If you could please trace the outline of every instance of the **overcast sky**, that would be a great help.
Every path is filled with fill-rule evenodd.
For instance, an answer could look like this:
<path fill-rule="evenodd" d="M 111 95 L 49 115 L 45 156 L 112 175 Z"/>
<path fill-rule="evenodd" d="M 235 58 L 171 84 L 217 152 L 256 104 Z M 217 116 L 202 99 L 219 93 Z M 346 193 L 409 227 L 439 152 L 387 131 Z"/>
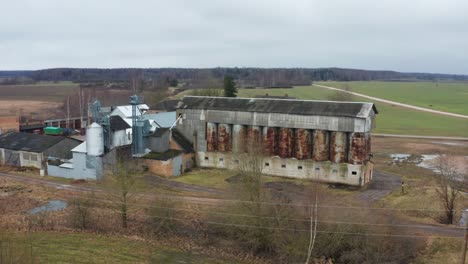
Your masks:
<path fill-rule="evenodd" d="M 384 69 L 411 72 L 431 72 L 468 74 L 468 0 L 291 0 L 188 0 L 184 1 L 174 0 L 159 1 L 155 0 L 1 0 L 0 5 L 0 70 L 37 69 L 59 67 L 219 67 L 341 67 L 371 69 Z"/>

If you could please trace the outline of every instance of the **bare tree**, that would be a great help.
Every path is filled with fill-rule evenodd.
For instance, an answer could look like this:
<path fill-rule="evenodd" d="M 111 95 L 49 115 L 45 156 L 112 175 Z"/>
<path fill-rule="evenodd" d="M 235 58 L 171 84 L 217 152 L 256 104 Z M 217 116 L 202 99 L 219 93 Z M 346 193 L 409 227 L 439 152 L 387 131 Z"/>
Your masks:
<path fill-rule="evenodd" d="M 436 175 L 438 187 L 437 191 L 440 201 L 444 208 L 444 222 L 448 224 L 452 224 L 454 220 L 457 202 L 460 196 L 460 192 L 461 184 L 463 181 L 463 176 L 457 168 L 457 167 L 452 156 L 443 154 L 437 158 L 436 162 L 437 176 Z"/>
<path fill-rule="evenodd" d="M 73 198 L 71 202 L 72 208 L 70 215 L 70 220 L 72 225 L 76 228 L 82 229 L 86 229 L 90 227 L 91 223 L 91 209 L 95 204 L 95 193 L 87 193 L 80 196 Z"/>
<path fill-rule="evenodd" d="M 129 205 L 129 201 L 131 193 L 135 185 L 136 179 L 140 174 L 141 176 L 141 171 L 134 165 L 120 161 L 115 164 L 112 170 L 107 176 L 105 180 L 107 184 L 112 190 L 108 191 L 108 194 L 111 201 L 113 201 L 113 209 L 117 211 L 120 215 L 121 219 L 122 228 L 127 228 Z"/>

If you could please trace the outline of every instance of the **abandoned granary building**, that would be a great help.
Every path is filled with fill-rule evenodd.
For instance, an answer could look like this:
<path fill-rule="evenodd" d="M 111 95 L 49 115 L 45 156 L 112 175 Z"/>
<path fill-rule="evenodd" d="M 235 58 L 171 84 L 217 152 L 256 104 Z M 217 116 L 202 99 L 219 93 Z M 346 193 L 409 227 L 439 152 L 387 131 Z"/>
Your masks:
<path fill-rule="evenodd" d="M 262 170 L 264 174 L 298 178 L 316 179 L 320 181 L 360 186 L 364 185 L 372 179 L 371 129 L 375 126 L 375 117 L 378 112 L 373 103 L 300 100 L 255 98 L 233 98 L 186 96 L 177 104 L 177 129 L 194 144 L 197 165 L 201 167 L 234 168 L 239 164 L 239 154 L 248 151 L 245 146 L 260 146 L 265 156 Z"/>

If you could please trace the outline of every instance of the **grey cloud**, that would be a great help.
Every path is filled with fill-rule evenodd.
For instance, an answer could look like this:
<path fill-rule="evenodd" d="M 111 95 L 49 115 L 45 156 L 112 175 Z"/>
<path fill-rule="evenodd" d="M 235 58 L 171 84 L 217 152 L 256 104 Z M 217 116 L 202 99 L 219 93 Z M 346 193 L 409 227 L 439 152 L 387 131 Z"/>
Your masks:
<path fill-rule="evenodd" d="M 220 66 L 287 67 L 324 67 L 331 66 L 356 68 L 468 74 L 466 67 L 468 39 L 468 17 L 464 13 L 468 8 L 468 2 L 463 0 L 436 1 L 432 0 L 394 0 L 390 1 L 356 0 L 237 0 L 160 1 L 100 0 L 65 1 L 59 0 L 18 0 L 2 3 L 3 12 L 0 18 L 0 69 L 35 69 L 57 67 L 212 67 Z"/>

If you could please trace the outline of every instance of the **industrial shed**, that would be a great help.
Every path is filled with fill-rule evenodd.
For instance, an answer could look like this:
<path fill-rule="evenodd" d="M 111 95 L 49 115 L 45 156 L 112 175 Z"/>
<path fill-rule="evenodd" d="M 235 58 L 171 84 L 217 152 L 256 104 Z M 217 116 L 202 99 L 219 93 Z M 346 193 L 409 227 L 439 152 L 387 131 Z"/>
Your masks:
<path fill-rule="evenodd" d="M 11 132 L 6 134 L 0 135 L 0 164 L 5 165 L 3 164 L 22 167 L 26 166 L 31 167 L 35 167 L 43 170 L 48 157 L 67 159 L 71 158 L 71 150 L 80 144 L 81 142 L 75 139 L 58 136 L 49 136 L 18 132 Z"/>
<path fill-rule="evenodd" d="M 235 98 L 186 96 L 177 104 L 178 129 L 194 146 L 198 165 L 202 167 L 237 168 L 239 154 L 250 151 L 245 146 L 261 146 L 263 155 L 265 156 L 262 170 L 265 174 L 297 178 L 313 179 L 326 182 L 362 186 L 372 179 L 371 131 L 375 124 L 375 117 L 378 112 L 374 103 L 323 101 L 258 98 Z"/>

